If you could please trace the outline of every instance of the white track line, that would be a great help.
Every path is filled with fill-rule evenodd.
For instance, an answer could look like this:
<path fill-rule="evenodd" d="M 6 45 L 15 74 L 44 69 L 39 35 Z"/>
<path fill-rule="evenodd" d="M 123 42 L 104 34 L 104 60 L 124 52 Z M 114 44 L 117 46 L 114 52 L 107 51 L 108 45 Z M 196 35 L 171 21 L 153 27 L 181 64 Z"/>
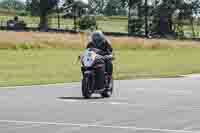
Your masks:
<path fill-rule="evenodd" d="M 80 127 L 82 126 L 78 127 L 72 127 L 70 130 L 71 132 L 74 131 L 72 132 L 79 131 L 83 128 L 86 128 L 84 127 Z M 69 131 L 69 128 L 67 127 L 65 127 L 60 130 L 55 133 L 66 133 L 68 129 Z M 99 124 L 99 121 L 92 121 L 92 123 L 96 125 L 97 124 Z"/>
<path fill-rule="evenodd" d="M 118 106 L 123 107 L 130 107 L 145 108 L 157 109 L 157 108 L 166 110 L 167 109 L 171 109 L 166 105 L 159 105 L 143 104 L 134 104 L 126 102 L 100 102 L 101 101 L 93 102 L 88 101 L 72 100 L 65 100 L 57 99 L 57 101 L 65 102 L 71 104 L 84 104 L 89 105 L 87 104 L 106 105 Z M 173 108 L 176 110 L 200 110 L 200 106 L 194 106 L 190 107 L 182 105 L 181 106 L 177 106 Z"/>
<path fill-rule="evenodd" d="M 28 126 L 25 124 L 22 126 L 16 127 L 12 130 L 20 129 L 24 129 L 29 128 L 27 129 L 32 128 L 40 127 L 42 125 L 40 124 L 33 124 Z M 9 126 L 9 128 L 10 128 L 10 127 Z"/>
<path fill-rule="evenodd" d="M 84 104 L 94 104 L 109 105 L 116 105 L 121 106 L 119 105 L 124 106 L 122 105 L 126 106 L 141 107 L 146 107 L 146 105 L 142 104 L 133 104 L 125 102 L 93 102 L 87 101 L 73 100 L 64 100 L 58 99 L 57 101 L 65 102 L 69 103 Z"/>
<path fill-rule="evenodd" d="M 128 130 L 141 131 L 155 131 L 164 132 L 181 133 L 199 133 L 199 131 L 195 131 L 179 130 L 173 130 L 167 129 L 151 128 L 140 128 L 132 126 L 116 126 L 112 125 L 108 126 L 110 125 L 93 124 L 81 124 L 65 123 L 49 122 L 44 122 L 24 121 L 8 120 L 0 120 L 0 123 L 14 123 L 31 124 L 48 125 L 65 126 L 75 126 L 89 128 L 103 128 L 120 129 Z"/>
<path fill-rule="evenodd" d="M 200 74 L 191 74 L 187 75 L 180 75 L 187 78 L 200 78 Z"/>

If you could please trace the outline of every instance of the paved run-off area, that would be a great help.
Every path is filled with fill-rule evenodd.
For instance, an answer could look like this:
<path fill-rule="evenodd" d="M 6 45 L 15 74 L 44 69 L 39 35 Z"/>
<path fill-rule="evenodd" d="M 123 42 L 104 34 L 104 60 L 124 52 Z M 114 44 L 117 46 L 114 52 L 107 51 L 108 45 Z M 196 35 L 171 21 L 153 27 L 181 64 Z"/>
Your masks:
<path fill-rule="evenodd" d="M 115 92 L 113 97 L 109 99 L 99 99 L 98 96 L 90 100 L 84 100 L 81 96 L 80 83 L 38 86 L 26 87 L 16 87 L 0 88 L 0 133 L 80 133 L 78 132 L 85 133 L 129 133 L 127 132 L 136 133 L 200 133 L 200 116 L 199 118 L 200 110 L 200 77 L 189 77 L 187 78 L 159 79 L 124 81 L 115 81 Z"/>

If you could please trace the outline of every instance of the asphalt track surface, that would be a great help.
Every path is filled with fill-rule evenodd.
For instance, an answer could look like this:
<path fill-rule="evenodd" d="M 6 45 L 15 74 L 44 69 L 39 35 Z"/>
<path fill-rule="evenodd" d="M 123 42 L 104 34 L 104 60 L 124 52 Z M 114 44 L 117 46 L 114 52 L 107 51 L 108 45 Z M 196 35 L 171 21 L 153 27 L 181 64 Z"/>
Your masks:
<path fill-rule="evenodd" d="M 0 88 L 0 133 L 104 133 L 182 133 L 200 133 L 200 78 L 197 77 L 193 78 L 156 79 L 144 80 L 122 81 L 115 81 L 115 92 L 112 98 L 106 99 L 100 99 L 97 94 L 92 100 L 85 100 L 81 98 L 80 83 L 68 84 L 63 84 L 39 86 L 23 87 L 16 87 Z"/>

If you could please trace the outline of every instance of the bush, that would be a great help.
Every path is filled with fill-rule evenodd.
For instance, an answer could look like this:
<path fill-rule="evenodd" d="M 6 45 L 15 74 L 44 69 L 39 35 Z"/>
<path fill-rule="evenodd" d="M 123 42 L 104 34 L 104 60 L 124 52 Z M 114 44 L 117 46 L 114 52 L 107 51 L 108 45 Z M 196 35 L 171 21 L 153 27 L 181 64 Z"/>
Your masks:
<path fill-rule="evenodd" d="M 18 14 L 16 15 L 21 16 L 28 16 L 30 14 L 26 11 L 23 10 L 16 13 Z"/>
<path fill-rule="evenodd" d="M 93 16 L 84 16 L 81 18 L 80 19 L 78 23 L 80 29 L 83 30 L 91 29 L 92 30 L 97 29 L 97 25 L 96 18 Z"/>
<path fill-rule="evenodd" d="M 137 19 L 131 19 L 130 22 L 130 33 L 133 35 L 143 35 L 144 33 L 144 20 L 141 18 Z"/>

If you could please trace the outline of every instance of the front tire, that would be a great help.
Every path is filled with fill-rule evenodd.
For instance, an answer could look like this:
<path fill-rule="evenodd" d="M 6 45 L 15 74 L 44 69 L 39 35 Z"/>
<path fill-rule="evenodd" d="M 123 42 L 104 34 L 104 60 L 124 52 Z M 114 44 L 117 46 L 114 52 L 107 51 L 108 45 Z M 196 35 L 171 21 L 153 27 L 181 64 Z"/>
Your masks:
<path fill-rule="evenodd" d="M 82 81 L 82 95 L 85 99 L 89 99 L 91 96 L 92 95 L 90 91 L 91 87 L 90 89 L 91 85 L 90 81 L 88 77 L 84 77 Z"/>

